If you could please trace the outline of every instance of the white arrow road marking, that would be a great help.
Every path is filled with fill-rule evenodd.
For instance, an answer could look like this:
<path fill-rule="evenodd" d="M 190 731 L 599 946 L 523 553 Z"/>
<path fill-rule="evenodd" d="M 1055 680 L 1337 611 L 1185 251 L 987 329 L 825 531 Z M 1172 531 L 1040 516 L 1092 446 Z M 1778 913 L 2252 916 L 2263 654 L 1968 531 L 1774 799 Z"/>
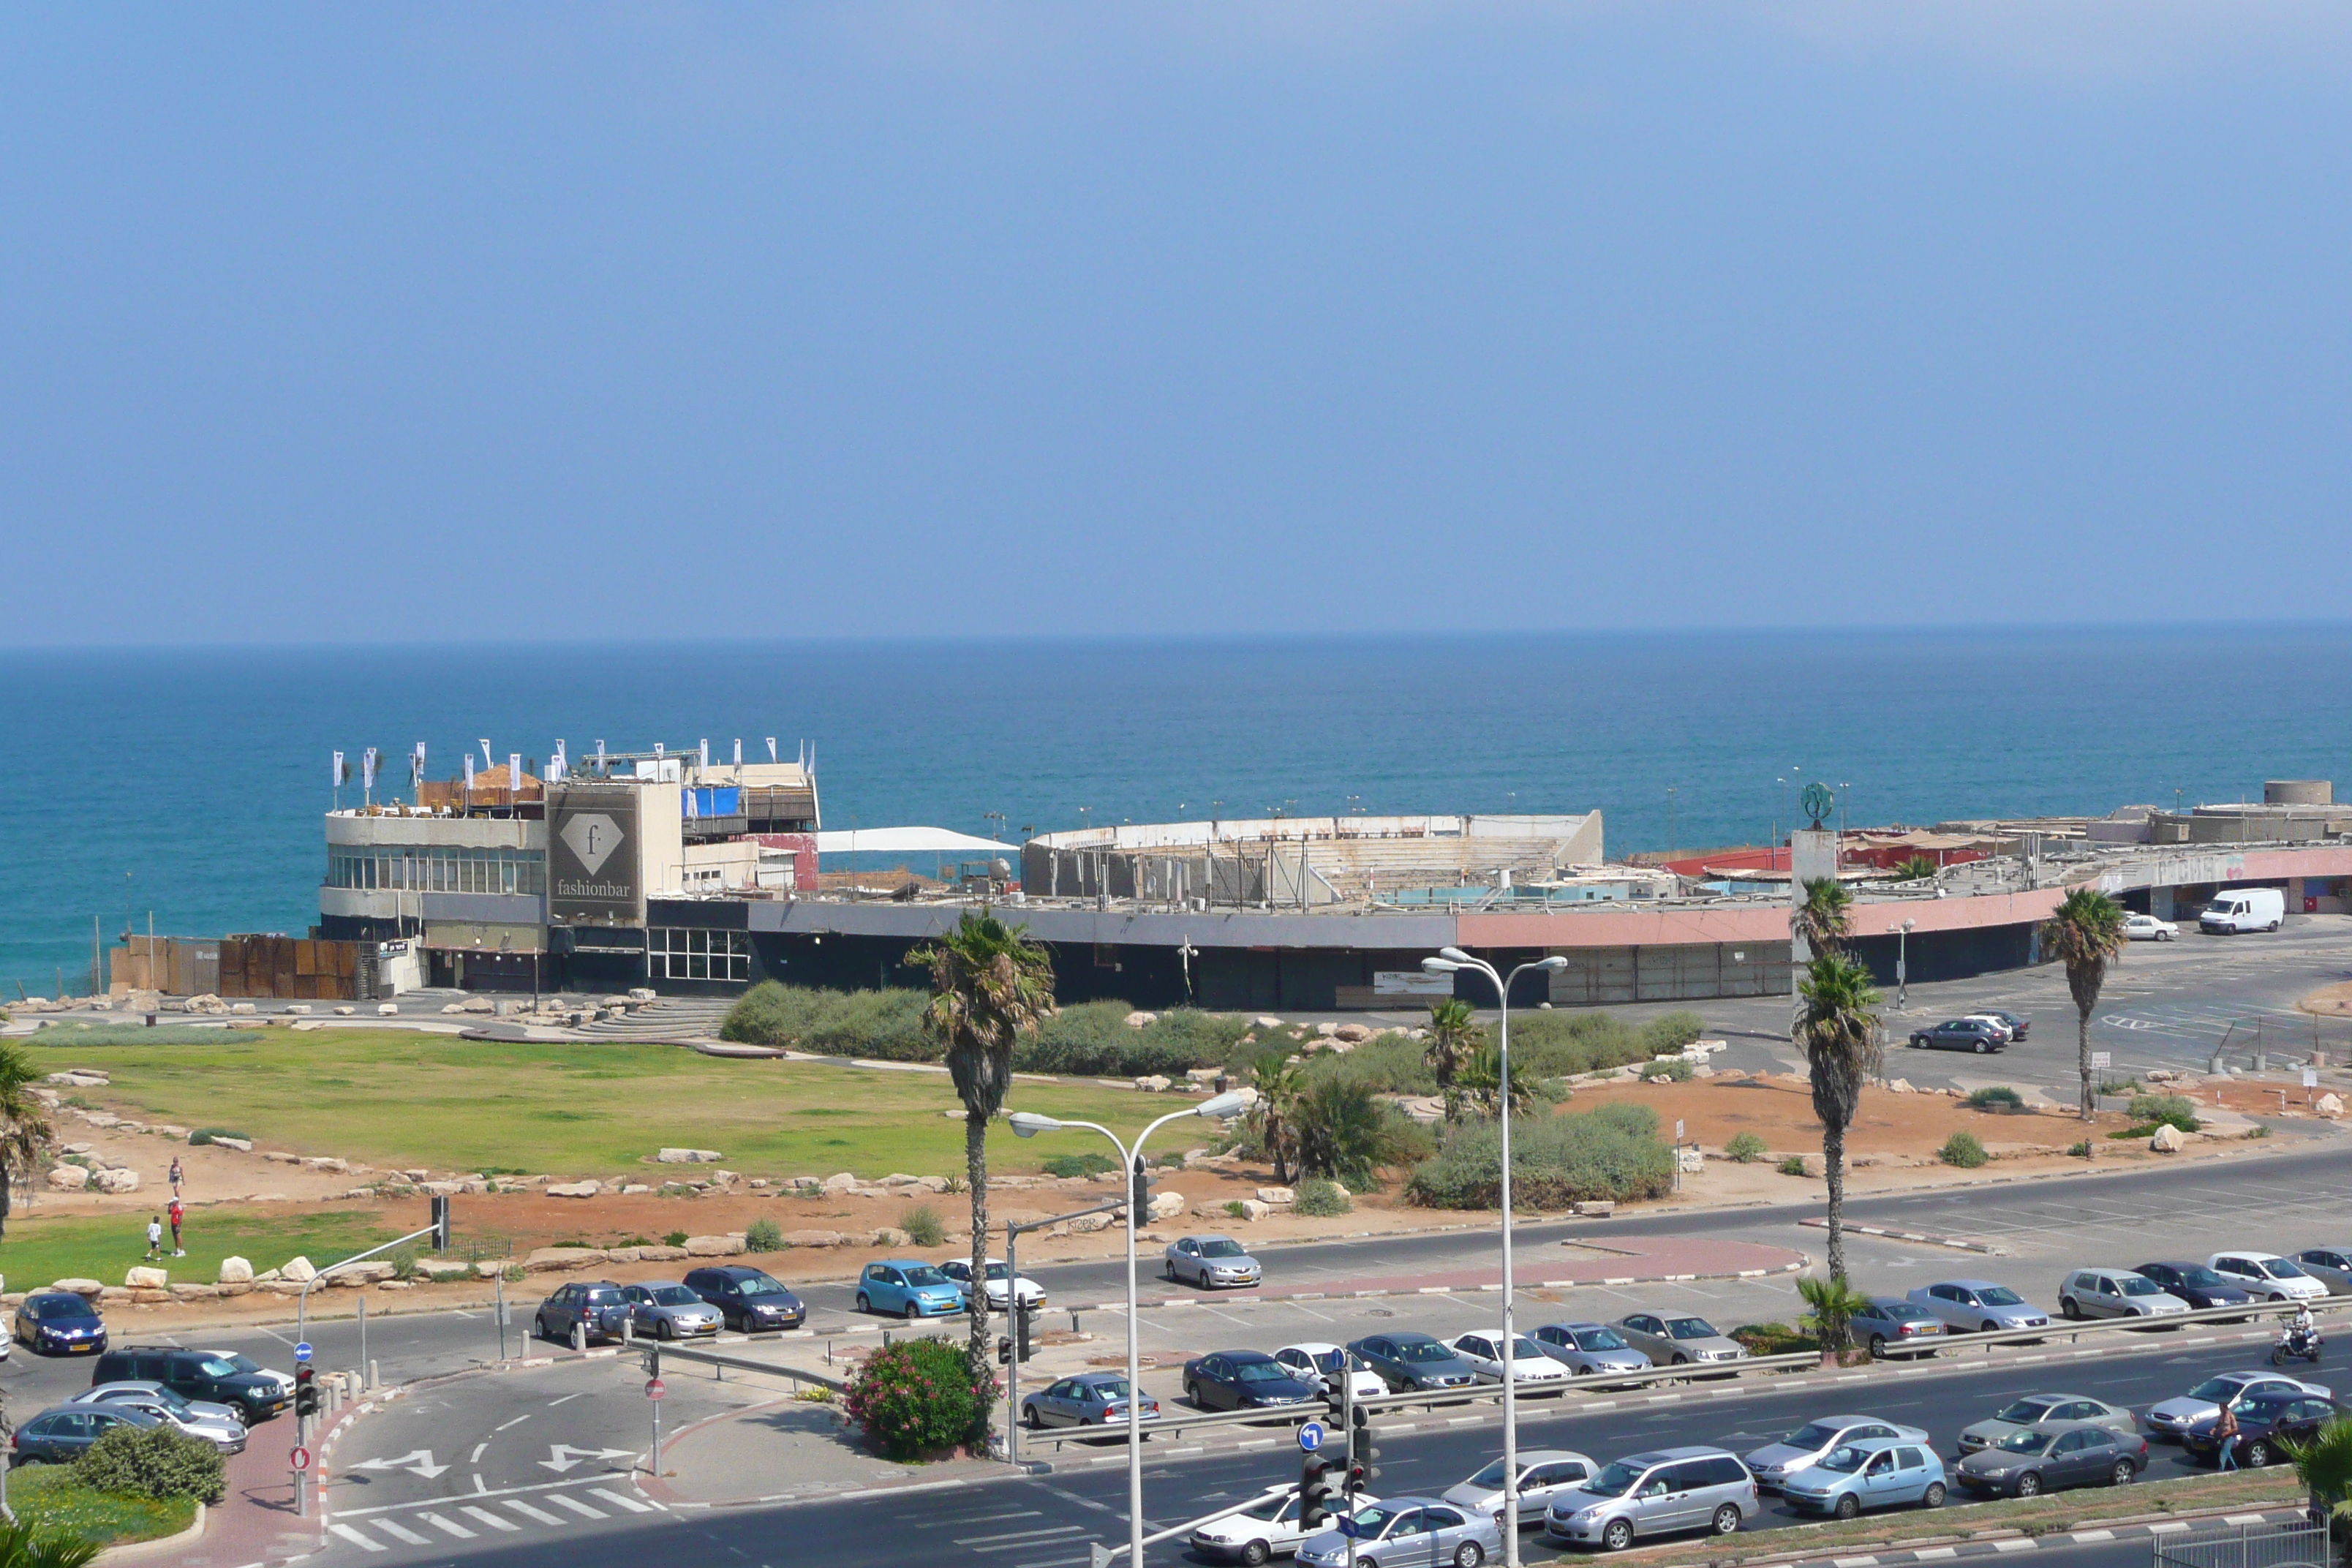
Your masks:
<path fill-rule="evenodd" d="M 561 1443 L 550 1445 L 551 1458 L 536 1462 L 542 1467 L 561 1474 L 583 1462 L 598 1459 L 632 1457 L 630 1450 L 579 1448 Z"/>
<path fill-rule="evenodd" d="M 433 1479 L 451 1467 L 434 1463 L 432 1449 L 421 1448 L 396 1458 L 380 1458 L 354 1463 L 350 1468 L 373 1470 L 405 1469 L 425 1479 Z"/>

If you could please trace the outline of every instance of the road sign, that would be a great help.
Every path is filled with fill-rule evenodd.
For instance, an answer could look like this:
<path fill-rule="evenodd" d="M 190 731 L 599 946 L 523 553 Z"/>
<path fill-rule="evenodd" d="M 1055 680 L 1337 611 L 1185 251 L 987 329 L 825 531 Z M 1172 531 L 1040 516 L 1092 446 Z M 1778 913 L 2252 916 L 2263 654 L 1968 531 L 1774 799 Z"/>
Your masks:
<path fill-rule="evenodd" d="M 645 1392 L 649 1400 L 660 1401 L 666 1394 L 666 1384 L 660 1377 L 654 1377 L 647 1380 L 645 1384 Z"/>
<path fill-rule="evenodd" d="M 1326 1436 L 1326 1430 L 1320 1423 L 1309 1421 L 1302 1425 L 1297 1435 L 1297 1442 L 1301 1450 L 1311 1454 L 1319 1449 Z"/>
<path fill-rule="evenodd" d="M 312 1358 L 313 1352 L 311 1345 L 307 1342 L 297 1342 L 293 1352 L 295 1360 L 299 1363 L 309 1363 Z"/>
<path fill-rule="evenodd" d="M 2307 1066 L 2301 1070 L 2301 1087 L 2309 1089 L 2318 1087 L 2318 1079 L 2316 1069 Z"/>
<path fill-rule="evenodd" d="M 1675 1124 L 1675 1141 L 1678 1146 L 1685 1140 L 1685 1122 L 1679 1118 Z"/>
<path fill-rule="evenodd" d="M 1349 1515 L 1342 1514 L 1338 1517 L 1336 1526 L 1339 1533 L 1345 1537 L 1352 1539 L 1358 1536 L 1359 1531 L 1356 1521 Z"/>
<path fill-rule="evenodd" d="M 2105 1068 L 2112 1066 L 2111 1053 L 2107 1051 L 2093 1051 L 2090 1058 L 2090 1065 L 2095 1068 Z"/>
<path fill-rule="evenodd" d="M 290 1457 L 291 1468 L 298 1472 L 306 1472 L 311 1466 L 311 1454 L 308 1448 L 298 1446 L 291 1450 Z"/>

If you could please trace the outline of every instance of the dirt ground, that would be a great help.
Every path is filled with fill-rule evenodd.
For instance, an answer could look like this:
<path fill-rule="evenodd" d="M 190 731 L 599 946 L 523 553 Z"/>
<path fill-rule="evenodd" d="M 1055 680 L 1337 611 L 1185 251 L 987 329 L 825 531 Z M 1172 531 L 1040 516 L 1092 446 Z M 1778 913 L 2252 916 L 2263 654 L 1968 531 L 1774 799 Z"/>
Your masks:
<path fill-rule="evenodd" d="M 2352 1016 L 2352 983 L 2341 983 L 2318 989 L 2300 998 L 2296 1004 L 2297 1008 L 2303 1011 L 2326 1016 Z"/>

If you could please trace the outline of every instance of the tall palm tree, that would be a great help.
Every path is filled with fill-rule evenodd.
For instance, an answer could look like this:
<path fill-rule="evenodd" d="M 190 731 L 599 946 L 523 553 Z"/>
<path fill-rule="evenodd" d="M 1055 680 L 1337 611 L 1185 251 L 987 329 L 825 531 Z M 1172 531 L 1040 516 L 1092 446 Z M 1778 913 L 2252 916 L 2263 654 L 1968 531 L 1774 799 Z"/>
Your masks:
<path fill-rule="evenodd" d="M 1811 879 L 1804 883 L 1802 900 L 1791 909 L 1791 934 L 1801 939 L 1809 950 L 1808 958 L 1817 958 L 1841 946 L 1851 932 L 1853 899 L 1851 892 L 1835 876 Z"/>
<path fill-rule="evenodd" d="M 44 1150 L 54 1140 L 54 1129 L 32 1088 L 43 1076 L 21 1047 L 0 1044 L 0 1237 L 5 1237 L 5 1223 L 13 1210 L 13 1187 L 16 1179 L 29 1180 Z"/>
<path fill-rule="evenodd" d="M 1434 1076 L 1444 1100 L 1445 1118 L 1450 1121 L 1459 1120 L 1463 1105 L 1455 1081 L 1486 1037 L 1484 1028 L 1476 1023 L 1474 1010 L 1467 1001 L 1451 998 L 1433 1005 L 1423 1060 Z"/>
<path fill-rule="evenodd" d="M 2309 1514 L 2314 1522 L 2327 1522 L 2333 1539 L 2344 1539 L 2352 1521 L 2352 1419 L 2338 1419 L 2321 1429 L 2310 1442 L 2283 1445 L 2309 1496 Z M 2352 1561 L 2352 1547 L 2345 1554 Z"/>
<path fill-rule="evenodd" d="M 1864 1083 L 1877 1072 L 1881 1055 L 1879 994 L 1865 966 L 1833 947 L 1814 956 L 1799 988 L 1801 1008 L 1794 1035 L 1808 1061 L 1813 1106 L 1822 1128 L 1827 1197 L 1828 1273 L 1835 1281 L 1847 1279 L 1843 1229 L 1846 1131 L 1855 1113 Z"/>
<path fill-rule="evenodd" d="M 985 1280 L 988 1230 L 986 1132 L 990 1121 L 1000 1113 L 1010 1088 L 1014 1042 L 1055 1012 L 1054 976 L 1048 951 L 1028 938 L 1025 927 L 1009 927 L 991 914 L 967 911 L 952 932 L 910 950 L 905 962 L 929 969 L 932 997 L 921 1018 L 924 1033 L 942 1046 L 953 1084 L 965 1107 L 968 1184 L 971 1203 L 971 1268 L 973 1280 Z M 971 1294 L 969 1352 L 976 1378 L 992 1377 L 986 1293 L 975 1288 Z"/>
<path fill-rule="evenodd" d="M 2108 964 L 2125 950 L 2125 912 L 2116 899 L 2085 885 L 2071 890 L 2040 931 L 2043 950 L 2064 965 L 2071 993 L 2078 1012 L 2078 1056 L 2082 1120 L 2091 1121 L 2096 1109 L 2088 1030 L 2103 985 Z"/>
<path fill-rule="evenodd" d="M 1299 1142 L 1298 1109 L 1307 1087 L 1298 1066 L 1276 1059 L 1258 1064 L 1253 1074 L 1258 1099 L 1248 1113 L 1263 1147 L 1274 1165 L 1276 1184 L 1289 1185 Z"/>

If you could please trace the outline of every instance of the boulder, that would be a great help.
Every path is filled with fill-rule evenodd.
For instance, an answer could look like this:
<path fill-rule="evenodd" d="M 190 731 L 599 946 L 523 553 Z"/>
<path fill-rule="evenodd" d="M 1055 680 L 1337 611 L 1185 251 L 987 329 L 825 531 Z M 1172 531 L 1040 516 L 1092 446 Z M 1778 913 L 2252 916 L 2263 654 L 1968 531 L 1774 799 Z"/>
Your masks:
<path fill-rule="evenodd" d="M 819 1184 L 819 1190 L 827 1194 L 838 1194 L 853 1192 L 859 1184 L 853 1173 L 841 1172 L 826 1177 Z"/>
<path fill-rule="evenodd" d="M 1278 1029 L 1286 1026 L 1284 1021 L 1278 1017 L 1268 1016 L 1259 1016 L 1251 1020 L 1251 1026 L 1255 1029 Z"/>
<path fill-rule="evenodd" d="M 1183 1214 L 1186 1201 L 1182 1194 L 1171 1191 L 1154 1194 L 1150 1198 L 1147 1211 L 1147 1218 L 1154 1222 L 1175 1219 Z"/>
<path fill-rule="evenodd" d="M 1364 1025 L 1350 1023 L 1339 1025 L 1332 1032 L 1333 1038 L 1348 1044 L 1360 1044 L 1373 1038 L 1375 1031 Z"/>
<path fill-rule="evenodd" d="M 79 1191 L 87 1188 L 90 1180 L 90 1173 L 85 1166 L 70 1163 L 59 1163 L 47 1173 L 47 1183 L 53 1188 L 62 1191 Z"/>
<path fill-rule="evenodd" d="M 1158 1021 L 1158 1015 L 1152 1011 L 1136 1010 L 1127 1015 L 1123 1020 L 1126 1026 L 1134 1029 L 1145 1028 Z"/>
<path fill-rule="evenodd" d="M 1582 1217 L 1612 1217 L 1614 1209 L 1614 1200 L 1580 1200 L 1573 1205 L 1573 1214 Z"/>
<path fill-rule="evenodd" d="M 1326 1020 L 1317 1023 L 1314 1026 L 1317 1037 L 1328 1039 L 1336 1036 L 1340 1025 L 1334 1021 Z"/>
<path fill-rule="evenodd" d="M 223 1258 L 217 1272 L 217 1282 L 223 1284 L 250 1284 L 254 1279 L 255 1272 L 249 1260 L 242 1257 L 233 1255 Z"/>
<path fill-rule="evenodd" d="M 200 994 L 188 999 L 184 1005 L 184 1009 L 186 1013 L 211 1016 L 226 1016 L 229 1011 L 228 1005 L 218 996 L 211 994 Z"/>
<path fill-rule="evenodd" d="M 474 1276 L 474 1267 L 468 1261 L 443 1257 L 430 1257 L 419 1260 L 416 1266 L 417 1271 L 424 1279 L 435 1282 L 464 1279 Z"/>
<path fill-rule="evenodd" d="M 197 1283 L 174 1283 L 169 1287 L 169 1296 L 175 1300 L 187 1300 L 218 1299 L 222 1293 L 221 1286 Z"/>
<path fill-rule="evenodd" d="M 1679 1169 L 1684 1173 L 1698 1173 L 1704 1171 L 1705 1155 L 1702 1149 L 1694 1144 L 1684 1144 L 1675 1150 Z"/>
<path fill-rule="evenodd" d="M 642 1195 L 652 1192 L 655 1190 L 649 1184 L 626 1184 L 620 1189 L 623 1195 Z"/>
<path fill-rule="evenodd" d="M 383 1003 L 379 1005 L 376 1010 L 379 1016 L 394 1016 L 398 1015 L 399 1011 L 398 1004 L 394 1003 Z"/>
<path fill-rule="evenodd" d="M 533 1249 L 523 1261 L 522 1268 L 527 1274 L 557 1271 L 602 1263 L 606 1260 L 606 1254 L 602 1249 L 571 1247 L 551 1247 Z"/>
<path fill-rule="evenodd" d="M 98 1298 L 104 1289 L 100 1280 L 77 1277 L 62 1279 L 53 1281 L 49 1289 L 53 1290 L 81 1295 L 87 1298 Z"/>
<path fill-rule="evenodd" d="M 1890 1092 L 1906 1094 L 1916 1093 L 1916 1089 L 1906 1079 L 1891 1079 L 1885 1086 Z"/>
<path fill-rule="evenodd" d="M 845 1244 L 848 1238 L 837 1231 L 810 1228 L 786 1231 L 782 1237 L 789 1247 L 823 1248 L 838 1247 Z"/>
<path fill-rule="evenodd" d="M 250 1139 L 215 1134 L 211 1139 L 212 1144 L 242 1152 L 251 1152 L 254 1146 Z"/>
<path fill-rule="evenodd" d="M 134 1305 L 148 1306 L 171 1303 L 174 1299 L 169 1286 L 161 1288 L 146 1288 L 126 1290 L 127 1297 Z"/>
<path fill-rule="evenodd" d="M 570 1198 L 587 1198 L 595 1196 L 601 1191 L 601 1183 L 592 1179 L 573 1183 L 551 1184 L 543 1189 L 547 1195 Z M 433 1187 L 448 1184 L 456 1191 L 462 1184 L 432 1184 Z"/>
<path fill-rule="evenodd" d="M 126 1010 L 139 1015 L 161 1011 L 163 996 L 158 989 L 133 989 L 125 994 L 121 1003 Z"/>
<path fill-rule="evenodd" d="M 369 1261 L 344 1266 L 333 1270 L 326 1276 L 326 1283 L 331 1287 L 351 1288 L 391 1281 L 396 1277 L 396 1267 L 389 1261 Z"/>
<path fill-rule="evenodd" d="M 905 1231 L 897 1227 L 885 1226 L 875 1229 L 871 1234 L 870 1245 L 877 1248 L 891 1249 L 904 1248 L 911 1245 L 911 1237 Z"/>
<path fill-rule="evenodd" d="M 167 1269 L 150 1266 L 134 1266 L 127 1271 L 124 1280 L 124 1288 L 133 1289 L 168 1289 L 170 1282 Z"/>
<path fill-rule="evenodd" d="M 307 1168 L 339 1173 L 347 1173 L 350 1169 L 347 1162 L 338 1157 L 306 1157 L 299 1162 Z"/>
<path fill-rule="evenodd" d="M 2314 1107 L 2319 1115 L 2331 1119 L 2340 1119 L 2344 1113 L 2344 1103 L 2342 1098 L 2333 1092 L 2321 1096 Z"/>
<path fill-rule="evenodd" d="M 1106 1213 L 1083 1215 L 1067 1222 L 1072 1234 L 1089 1234 L 1100 1231 L 1109 1226 L 1115 1221 L 1112 1215 Z"/>
<path fill-rule="evenodd" d="M 2178 1152 L 2186 1146 L 2187 1137 L 2179 1129 L 2168 1123 L 2158 1125 L 2148 1145 L 2152 1151 L 2166 1153 Z"/>
<path fill-rule="evenodd" d="M 277 1272 L 281 1279 L 299 1284 L 316 1278 L 317 1270 L 306 1257 L 298 1256 L 281 1267 Z"/>
<path fill-rule="evenodd" d="M 478 1261 L 473 1266 L 477 1278 L 485 1280 L 496 1280 L 510 1265 L 504 1260 L 491 1259 Z"/>
<path fill-rule="evenodd" d="M 1223 1069 L 1215 1068 L 1201 1068 L 1186 1070 L 1185 1079 L 1192 1084 L 1204 1087 L 1213 1085 L 1217 1078 L 1223 1074 Z"/>
<path fill-rule="evenodd" d="M 1150 1075 L 1135 1079 L 1132 1083 L 1135 1089 L 1145 1092 L 1164 1092 L 1170 1086 L 1171 1081 L 1167 1077 L 1160 1075 Z"/>
<path fill-rule="evenodd" d="M 1262 1221 L 1269 1217 L 1273 1211 L 1271 1205 L 1255 1198 L 1237 1200 L 1243 1212 L 1241 1217 L 1247 1222 Z"/>
<path fill-rule="evenodd" d="M 924 1178 L 905 1173 L 892 1173 L 881 1178 L 878 1184 L 887 1187 L 912 1187 L 924 1185 Z"/>
<path fill-rule="evenodd" d="M 690 1236 L 683 1245 L 688 1257 L 722 1257 L 740 1255 L 747 1251 L 745 1237 L 741 1234 Z"/>
<path fill-rule="evenodd" d="M 1265 1186 L 1255 1189 L 1255 1196 L 1260 1202 L 1272 1206 L 1287 1206 L 1296 1203 L 1297 1197 L 1295 1189 L 1286 1186 Z"/>
<path fill-rule="evenodd" d="M 333 1013 L 338 1016 L 356 1016 L 358 1010 L 355 1005 L 346 1005 L 334 1006 Z"/>
<path fill-rule="evenodd" d="M 250 1002 L 237 1002 L 230 1005 L 229 1011 L 234 1016 L 255 1016 L 257 1011 L 256 1005 Z"/>
<path fill-rule="evenodd" d="M 656 1163 L 716 1163 L 723 1158 L 721 1152 L 698 1149 L 665 1147 L 659 1150 L 655 1156 Z"/>

